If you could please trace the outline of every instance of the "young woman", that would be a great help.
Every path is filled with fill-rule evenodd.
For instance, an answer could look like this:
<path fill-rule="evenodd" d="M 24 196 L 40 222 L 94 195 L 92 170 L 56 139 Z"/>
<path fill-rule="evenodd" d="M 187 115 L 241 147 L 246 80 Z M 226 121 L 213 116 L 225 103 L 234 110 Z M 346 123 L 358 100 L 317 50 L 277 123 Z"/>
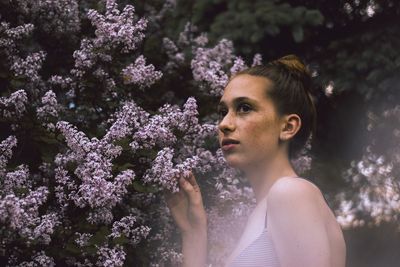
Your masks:
<path fill-rule="evenodd" d="M 252 186 L 256 198 L 257 204 L 249 219 L 238 244 L 226 262 L 227 267 L 274 266 L 287 267 L 345 267 L 346 248 L 341 228 L 319 189 L 311 182 L 298 176 L 291 164 L 290 160 L 305 144 L 310 135 L 315 132 L 316 112 L 309 89 L 311 85 L 311 76 L 300 59 L 292 54 L 271 62 L 264 66 L 256 66 L 237 73 L 231 78 L 225 89 L 219 105 L 221 117 L 219 124 L 219 140 L 225 159 L 229 165 L 241 170 Z M 187 179 L 179 178 L 180 192 L 166 196 L 167 203 L 173 217 L 182 233 L 182 252 L 184 256 L 183 266 L 205 266 L 207 257 L 207 217 L 205 212 L 199 187 L 193 175 Z"/>

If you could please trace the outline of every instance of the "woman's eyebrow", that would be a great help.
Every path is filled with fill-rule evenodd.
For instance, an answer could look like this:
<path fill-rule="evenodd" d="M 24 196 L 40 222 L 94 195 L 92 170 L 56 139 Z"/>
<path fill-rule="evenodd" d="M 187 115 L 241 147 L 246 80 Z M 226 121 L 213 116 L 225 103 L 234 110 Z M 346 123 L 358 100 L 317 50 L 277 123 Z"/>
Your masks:
<path fill-rule="evenodd" d="M 232 102 L 234 103 L 232 104 L 237 104 L 243 101 L 248 101 L 253 102 L 253 99 L 252 99 L 248 97 L 242 96 L 244 97 L 239 97 L 235 98 Z M 218 105 L 218 107 L 226 107 L 227 105 L 224 101 L 220 101 Z"/>

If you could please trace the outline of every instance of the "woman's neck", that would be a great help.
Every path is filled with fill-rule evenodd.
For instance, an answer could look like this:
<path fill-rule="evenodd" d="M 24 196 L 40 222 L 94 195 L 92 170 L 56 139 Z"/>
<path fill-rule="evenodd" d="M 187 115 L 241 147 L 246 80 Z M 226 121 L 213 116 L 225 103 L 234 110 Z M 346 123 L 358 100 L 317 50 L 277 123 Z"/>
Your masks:
<path fill-rule="evenodd" d="M 286 156 L 277 156 L 266 164 L 261 164 L 257 167 L 253 166 L 250 170 L 245 170 L 244 173 L 246 177 L 249 181 L 253 189 L 256 199 L 257 203 L 258 203 L 267 196 L 270 188 L 279 178 L 284 177 L 296 177 L 298 176 L 294 170 L 290 162 Z"/>

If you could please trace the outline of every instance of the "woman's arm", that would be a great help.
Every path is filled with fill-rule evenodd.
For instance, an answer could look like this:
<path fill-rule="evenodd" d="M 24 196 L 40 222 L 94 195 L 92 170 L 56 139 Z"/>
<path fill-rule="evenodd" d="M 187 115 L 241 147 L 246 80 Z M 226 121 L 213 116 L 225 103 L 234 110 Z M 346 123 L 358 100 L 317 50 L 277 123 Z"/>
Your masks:
<path fill-rule="evenodd" d="M 205 267 L 207 260 L 207 216 L 204 208 L 200 189 L 192 173 L 187 180 L 182 177 L 179 180 L 180 191 L 172 194 L 166 191 L 165 196 L 167 203 L 172 215 L 182 234 L 182 243 L 183 265 L 185 267 Z"/>
<path fill-rule="evenodd" d="M 330 267 L 330 250 L 328 236 L 324 222 L 324 218 L 321 207 L 322 196 L 318 188 L 314 185 L 307 181 L 295 179 L 285 179 L 287 180 L 278 181 L 272 186 L 268 194 L 267 201 L 268 224 L 279 260 L 282 267 Z"/>
<path fill-rule="evenodd" d="M 205 267 L 207 262 L 207 231 L 206 229 L 203 231 L 191 234 L 182 234 L 182 243 L 183 265 L 185 267 L 194 266 Z"/>

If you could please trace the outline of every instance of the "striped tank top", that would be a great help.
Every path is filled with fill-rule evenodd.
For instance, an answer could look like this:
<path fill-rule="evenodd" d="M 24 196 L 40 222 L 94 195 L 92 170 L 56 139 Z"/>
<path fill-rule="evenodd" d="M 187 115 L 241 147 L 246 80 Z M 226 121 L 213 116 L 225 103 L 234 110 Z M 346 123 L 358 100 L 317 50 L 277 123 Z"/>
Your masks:
<path fill-rule="evenodd" d="M 267 219 L 265 216 L 265 227 L 262 233 L 235 258 L 229 266 L 230 267 L 278 267 L 280 266 L 278 258 L 276 254 L 272 240 L 268 234 L 267 236 Z"/>

